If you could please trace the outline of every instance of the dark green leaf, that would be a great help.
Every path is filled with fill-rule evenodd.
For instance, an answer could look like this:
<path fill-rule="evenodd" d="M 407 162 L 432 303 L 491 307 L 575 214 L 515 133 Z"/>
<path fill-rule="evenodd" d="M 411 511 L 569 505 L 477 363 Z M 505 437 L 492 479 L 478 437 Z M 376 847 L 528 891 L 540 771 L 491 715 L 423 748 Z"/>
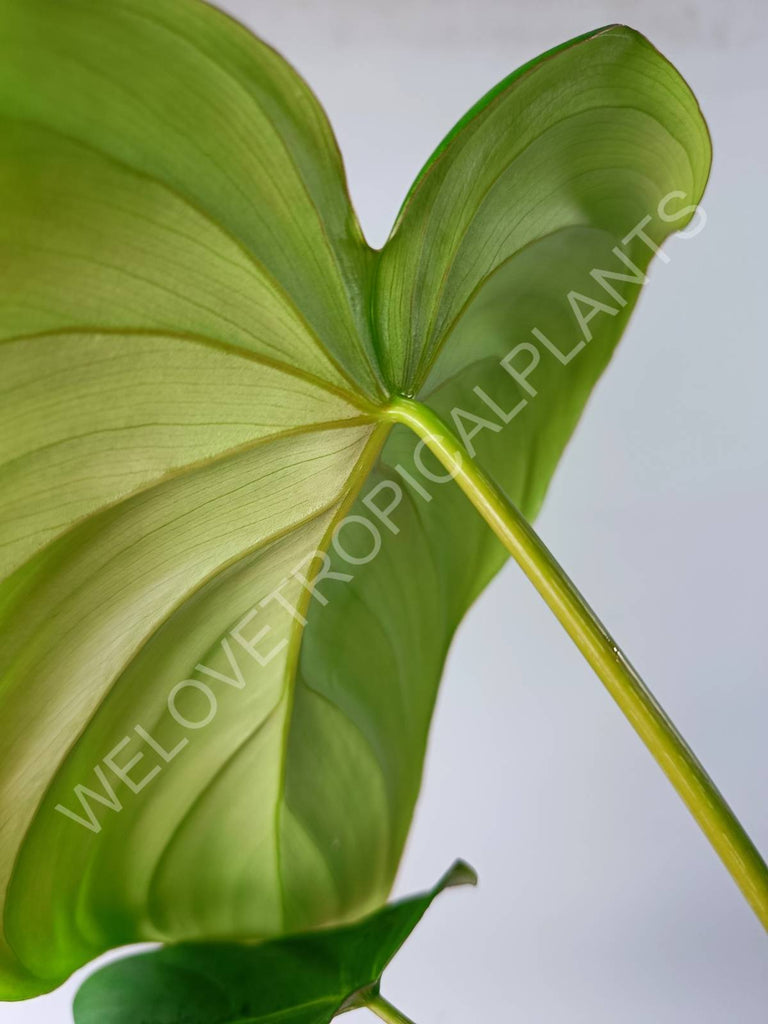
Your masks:
<path fill-rule="evenodd" d="M 435 897 L 447 887 L 477 882 L 472 868 L 458 861 L 430 892 L 395 903 L 351 925 L 277 940 L 254 946 L 223 944 L 174 946 L 118 961 L 100 970 L 85 981 L 74 1001 L 75 1024 L 279 1024 L 326 1024 L 342 1009 L 365 1004 L 367 994 L 377 992 L 383 971 L 412 932 Z"/>

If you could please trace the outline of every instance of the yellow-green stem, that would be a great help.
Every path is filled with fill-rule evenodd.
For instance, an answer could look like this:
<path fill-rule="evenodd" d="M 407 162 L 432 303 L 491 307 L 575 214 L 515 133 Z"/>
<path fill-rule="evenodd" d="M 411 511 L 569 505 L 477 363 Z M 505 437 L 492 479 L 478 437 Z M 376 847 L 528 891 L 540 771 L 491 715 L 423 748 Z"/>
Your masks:
<path fill-rule="evenodd" d="M 406 398 L 394 398 L 389 407 L 389 418 L 410 427 L 449 471 L 463 491 L 532 582 L 612 696 L 686 804 L 764 927 L 768 930 L 768 867 L 715 785 L 638 674 L 528 522 L 492 480 L 475 463 L 457 437 L 436 414 L 422 404 Z"/>
<path fill-rule="evenodd" d="M 367 998 L 366 1005 L 378 1016 L 388 1024 L 415 1024 L 378 993 Z"/>

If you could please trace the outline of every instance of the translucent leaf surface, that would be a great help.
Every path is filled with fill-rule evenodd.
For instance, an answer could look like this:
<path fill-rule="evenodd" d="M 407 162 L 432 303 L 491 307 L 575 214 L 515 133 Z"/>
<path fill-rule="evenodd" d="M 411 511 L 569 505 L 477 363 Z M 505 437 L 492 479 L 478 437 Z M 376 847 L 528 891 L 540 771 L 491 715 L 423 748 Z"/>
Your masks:
<path fill-rule="evenodd" d="M 0 900 L 0 996 L 17 999 L 48 989 L 105 948 L 142 940 L 266 938 L 353 919 L 381 905 L 390 890 L 418 792 L 429 724 L 446 650 L 462 614 L 505 559 L 501 547 L 456 487 L 440 483 L 406 428 L 391 422 L 391 396 L 408 393 L 462 427 L 483 467 L 530 518 L 536 513 L 566 442 L 626 323 L 655 246 L 686 222 L 704 187 L 711 157 L 706 129 L 689 87 L 644 38 L 624 27 L 605 28 L 565 45 L 509 77 L 463 119 L 422 171 L 382 252 L 367 247 L 349 203 L 335 140 L 315 98 L 281 57 L 223 14 L 192 0 L 0 0 L 0 711 Z M 525 376 L 526 351 L 502 362 L 536 328 L 550 342 Z M 624 273 L 598 281 L 594 268 Z"/>

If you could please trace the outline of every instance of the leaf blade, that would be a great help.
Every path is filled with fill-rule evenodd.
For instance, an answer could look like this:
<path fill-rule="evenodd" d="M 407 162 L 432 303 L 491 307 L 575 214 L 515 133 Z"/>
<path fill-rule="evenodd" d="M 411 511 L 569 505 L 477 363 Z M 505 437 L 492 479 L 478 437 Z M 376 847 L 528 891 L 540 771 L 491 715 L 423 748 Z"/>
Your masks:
<path fill-rule="evenodd" d="M 0 956 L 3 996 L 16 999 L 54 986 L 74 968 L 110 946 L 146 939 L 266 937 L 357 917 L 383 902 L 394 877 L 418 793 L 430 720 L 446 652 L 462 615 L 507 556 L 460 493 L 423 473 L 406 430 L 389 426 L 383 379 L 403 380 L 447 420 L 456 406 L 490 417 L 477 388 L 507 410 L 528 393 L 500 364 L 515 336 L 541 324 L 565 352 L 571 313 L 559 289 L 590 286 L 589 269 L 609 250 L 624 217 L 661 186 L 645 183 L 644 164 L 667 152 L 666 128 L 648 144 L 647 118 L 606 112 L 606 91 L 617 65 L 621 91 L 636 79 L 641 102 L 673 86 L 676 115 L 699 150 L 693 177 L 673 144 L 663 183 L 703 182 L 708 164 L 706 130 L 684 82 L 647 43 L 625 29 L 593 34 L 507 81 L 461 123 L 412 190 L 391 241 L 378 258 L 366 249 L 350 207 L 334 141 L 313 96 L 276 54 L 215 11 L 191 0 L 119 0 L 107 7 L 92 0 L 0 0 L 1 45 L 12 51 L 0 65 L 0 193 L 0 252 L 12 269 L 0 285 L 0 355 L 21 388 L 0 444 L 11 465 L 13 531 L 0 538 L 21 545 L 0 588 L 0 620 L 13 641 L 3 648 L 4 763 L 0 783 L 15 819 L 0 841 L 0 891 L 7 896 Z M 567 367 L 543 350 L 535 380 L 539 395 L 508 431 L 485 425 L 476 439 L 478 459 L 530 518 L 536 513 L 558 459 L 627 321 L 638 290 L 620 281 L 621 309 L 592 323 L 593 342 Z M 576 198 L 611 221 L 582 223 L 572 192 L 573 156 L 590 155 L 577 130 L 557 135 L 542 161 L 471 198 L 484 173 L 515 165 L 517 121 L 524 133 L 571 88 L 591 112 L 589 140 L 603 139 L 592 179 L 596 195 Z M 223 709 L 208 733 L 193 733 L 196 754 L 169 764 L 134 731 L 139 723 L 166 752 L 187 735 L 169 715 L 168 694 L 189 678 L 214 686 Z M 287 650 L 264 677 L 255 671 L 242 693 L 224 642 L 254 608 Z M 548 181 L 576 222 L 503 234 L 526 203 L 526 181 Z M 78 786 L 100 784 L 97 766 L 119 786 L 120 815 L 99 803 L 100 834 L 80 829 L 56 805 L 78 812 Z M 163 770 L 157 782 L 135 794 L 104 758 L 117 748 Z M 606 140 L 617 126 L 639 184 L 608 180 Z M 344 527 L 345 556 L 331 537 L 347 510 L 378 528 L 380 551 L 369 559 L 365 536 Z M 394 529 L 373 513 L 369 498 L 377 487 L 402 489 Z M 280 587 L 308 623 L 274 619 L 258 605 Z M 295 573 L 319 551 L 329 560 L 315 601 Z M 488 159 L 488 129 L 511 96 L 500 150 Z M 582 84 L 602 75 L 599 105 L 589 107 Z M 373 330 L 368 315 L 376 259 L 380 268 Z M 608 45 L 595 72 L 587 47 Z M 531 81 L 544 85 L 530 114 Z M 144 71 L 119 85 L 127 65 Z M 261 167 L 257 142 L 271 148 Z M 74 493 L 60 501 L 57 482 Z"/>
<path fill-rule="evenodd" d="M 420 393 L 429 363 L 475 292 L 504 262 L 540 238 L 570 225 L 629 230 L 671 188 L 685 188 L 693 203 L 704 192 L 711 155 L 709 139 L 697 102 L 682 78 L 641 35 L 623 26 L 611 26 L 571 41 L 527 65 L 489 93 L 449 135 L 422 172 L 383 251 L 376 286 L 377 315 L 388 379 L 406 394 Z M 659 182 L 641 180 L 657 163 L 666 164 Z"/>
<path fill-rule="evenodd" d="M 101 969 L 83 984 L 74 1001 L 75 1024 L 133 1024 L 140 1014 L 146 1024 L 205 1024 L 278 1024 L 326 1024 L 342 1009 L 364 1004 L 366 990 L 377 990 L 382 973 L 437 896 L 447 887 L 477 883 L 476 874 L 465 862 L 456 862 L 431 891 L 389 906 L 350 926 L 277 940 L 260 946 L 202 946 L 172 947 L 126 959 Z"/>
<path fill-rule="evenodd" d="M 373 395 L 377 387 L 369 358 L 366 321 L 357 305 L 357 280 L 363 276 L 369 256 L 347 197 L 339 152 L 321 108 L 302 81 L 282 59 L 235 22 L 210 6 L 178 0 L 137 0 L 105 6 L 93 0 L 70 0 L 64 5 L 45 0 L 27 4 L 5 0 L 0 8 L 6 56 L 0 74 L 1 115 L 15 122 L 51 127 L 77 145 L 91 147 L 107 158 L 173 191 L 180 201 L 202 210 L 270 272 L 334 357 L 348 363 L 346 374 L 363 379 Z M 63 90 L 68 104 L 59 103 Z"/>

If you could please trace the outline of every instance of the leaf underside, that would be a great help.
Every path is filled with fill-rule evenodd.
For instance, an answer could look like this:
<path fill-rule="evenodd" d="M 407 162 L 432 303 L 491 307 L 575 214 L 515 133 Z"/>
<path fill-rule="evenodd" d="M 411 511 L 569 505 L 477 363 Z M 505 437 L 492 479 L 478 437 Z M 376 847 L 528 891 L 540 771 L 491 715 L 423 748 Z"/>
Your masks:
<path fill-rule="evenodd" d="M 598 30 L 537 59 L 488 94 L 439 147 L 413 186 L 383 251 L 367 246 L 351 207 L 336 142 L 312 92 L 280 56 L 218 10 L 190 0 L 0 0 L 0 802 L 0 998 L 23 998 L 49 989 L 106 948 L 146 940 L 269 938 L 357 918 L 381 905 L 390 890 L 417 797 L 430 719 L 447 647 L 464 612 L 505 560 L 500 546 L 455 488 L 430 481 L 415 462 L 413 437 L 385 416 L 390 395 L 411 394 L 447 418 L 456 406 L 492 420 L 478 388 L 504 410 L 528 403 L 504 430 L 485 428 L 475 440 L 478 459 L 528 517 L 536 515 L 558 459 L 626 324 L 639 288 L 613 278 L 613 299 L 589 275 L 594 266 L 618 269 L 612 251 L 645 216 L 654 245 L 685 223 L 655 217 L 660 200 L 674 189 L 697 203 L 711 162 L 707 129 L 687 84 L 643 37 L 621 25 Z M 498 362 L 536 326 L 564 352 L 580 337 L 568 291 L 598 297 L 616 308 L 590 319 L 591 341 L 567 365 L 544 354 L 530 379 L 535 397 Z M 344 558 L 330 539 L 348 515 L 373 519 L 364 497 L 388 479 L 403 488 L 394 532 L 378 521 L 381 551 L 363 565 L 371 533 L 358 519 L 344 526 Z M 168 694 L 190 678 L 183 696 L 188 720 L 205 715 L 204 683 L 219 703 L 205 728 L 185 729 L 169 713 Z M 328 560 L 318 599 L 295 572 L 319 568 L 318 551 Z M 637 236 L 622 248 L 638 268 L 647 268 L 653 249 Z M 137 794 L 103 761 L 115 749 L 114 760 L 148 783 Z M 86 785 L 98 833 L 55 808 L 87 816 L 75 788 Z M 238 631 L 274 656 L 263 666 L 231 633 Z"/>
<path fill-rule="evenodd" d="M 342 1010 L 365 1004 L 367 994 L 378 991 L 381 975 L 433 901 L 447 887 L 477 883 L 475 872 L 459 860 L 431 891 L 388 906 L 351 925 L 271 941 L 255 946 L 228 943 L 173 946 L 121 960 L 91 975 L 78 992 L 74 1005 L 75 1024 L 193 1024 L 328 1024 Z"/>

